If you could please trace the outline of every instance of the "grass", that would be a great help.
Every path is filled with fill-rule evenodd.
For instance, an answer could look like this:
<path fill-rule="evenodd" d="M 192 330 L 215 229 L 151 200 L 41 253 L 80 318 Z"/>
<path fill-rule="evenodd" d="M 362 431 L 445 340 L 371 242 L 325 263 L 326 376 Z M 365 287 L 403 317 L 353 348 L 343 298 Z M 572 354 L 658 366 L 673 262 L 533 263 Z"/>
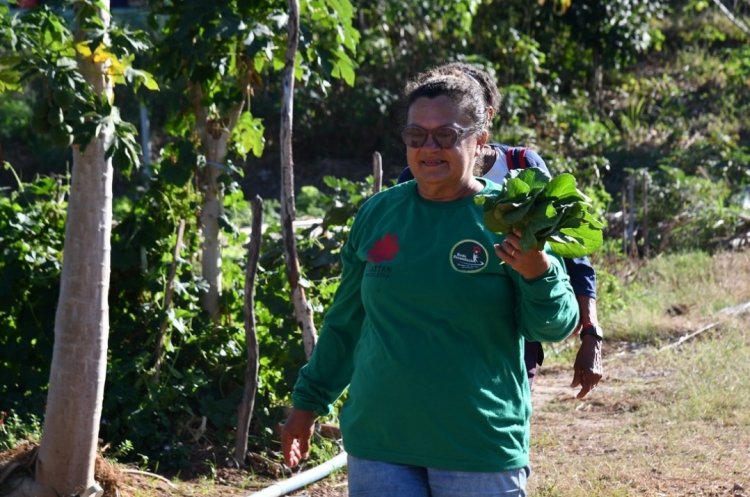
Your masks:
<path fill-rule="evenodd" d="M 680 380 L 673 394 L 674 401 L 669 410 L 686 421 L 693 422 L 708 421 L 719 426 L 750 425 L 750 384 L 747 380 L 750 375 L 750 334 L 741 331 L 742 325 L 739 321 L 725 325 L 718 329 L 711 340 L 687 345 L 666 355 L 665 364 L 673 369 Z"/>
<path fill-rule="evenodd" d="M 750 251 L 731 253 L 720 253 L 712 255 L 701 252 L 660 256 L 644 263 L 636 264 L 626 259 L 595 261 L 598 274 L 598 299 L 599 317 L 608 339 L 655 345 L 661 344 L 689 331 L 694 330 L 714 319 L 717 311 L 725 307 L 750 300 Z M 563 355 L 561 359 L 566 364 L 572 352 L 563 347 L 568 355 Z"/>
<path fill-rule="evenodd" d="M 640 353 L 619 355 L 605 361 L 605 376 L 602 386 L 584 402 L 576 402 L 568 396 L 554 399 L 535 411 L 533 420 L 532 453 L 533 474 L 529 487 L 531 497 L 696 496 L 744 495 L 741 489 L 750 489 L 750 384 L 746 379 L 750 373 L 750 331 L 740 320 L 727 322 L 708 335 L 663 352 L 655 348 Z"/>
<path fill-rule="evenodd" d="M 533 473 L 529 485 L 530 497 L 745 496 L 750 488 L 750 366 L 750 335 L 746 316 L 733 319 L 721 318 L 717 310 L 750 301 L 750 251 L 710 255 L 699 253 L 663 256 L 636 266 L 625 260 L 605 267 L 621 284 L 609 287 L 599 298 L 619 300 L 623 305 L 604 305 L 600 317 L 608 339 L 605 343 L 605 376 L 600 387 L 584 401 L 575 401 L 569 391 L 560 389 L 549 401 L 535 408 L 532 436 L 532 457 Z M 574 340 L 549 351 L 537 390 L 551 383 L 566 384 L 576 349 Z M 681 345 L 659 351 L 663 346 L 708 323 L 720 324 Z"/>

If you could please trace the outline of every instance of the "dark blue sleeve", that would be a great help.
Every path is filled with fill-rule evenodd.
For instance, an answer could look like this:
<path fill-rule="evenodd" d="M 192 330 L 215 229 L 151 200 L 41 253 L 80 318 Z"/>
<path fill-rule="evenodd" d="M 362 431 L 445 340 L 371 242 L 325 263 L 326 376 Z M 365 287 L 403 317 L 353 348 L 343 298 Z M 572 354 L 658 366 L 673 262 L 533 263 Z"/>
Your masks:
<path fill-rule="evenodd" d="M 551 175 L 544 161 L 538 153 L 530 149 L 526 149 L 525 158 L 528 167 L 539 169 L 551 177 Z"/>
<path fill-rule="evenodd" d="M 596 277 L 594 269 L 587 257 L 571 259 L 565 258 L 564 261 L 566 268 L 571 280 L 571 284 L 576 295 L 586 296 L 596 299 Z"/>
<path fill-rule="evenodd" d="M 539 154 L 530 148 L 522 147 L 510 147 L 510 145 L 493 143 L 489 145 L 500 152 L 499 153 L 506 155 L 509 149 L 511 149 L 514 156 L 522 151 L 525 153 L 523 159 L 527 167 L 535 168 L 540 170 L 545 173 L 549 178 L 551 175 L 546 164 Z"/>
<path fill-rule="evenodd" d="M 398 184 L 408 181 L 414 178 L 409 167 L 405 167 L 399 175 L 397 181 Z"/>

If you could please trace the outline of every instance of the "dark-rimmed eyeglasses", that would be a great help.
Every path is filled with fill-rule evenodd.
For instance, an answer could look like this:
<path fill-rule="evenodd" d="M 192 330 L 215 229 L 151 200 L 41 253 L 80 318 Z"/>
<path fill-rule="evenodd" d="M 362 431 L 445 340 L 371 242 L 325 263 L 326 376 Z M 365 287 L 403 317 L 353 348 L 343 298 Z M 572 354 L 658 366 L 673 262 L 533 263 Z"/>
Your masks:
<path fill-rule="evenodd" d="M 419 148 L 424 146 L 430 134 L 434 142 L 442 149 L 446 149 L 453 148 L 462 136 L 467 133 L 470 129 L 451 126 L 443 126 L 429 130 L 415 125 L 409 125 L 404 128 L 401 134 L 402 139 L 406 146 L 412 148 Z"/>

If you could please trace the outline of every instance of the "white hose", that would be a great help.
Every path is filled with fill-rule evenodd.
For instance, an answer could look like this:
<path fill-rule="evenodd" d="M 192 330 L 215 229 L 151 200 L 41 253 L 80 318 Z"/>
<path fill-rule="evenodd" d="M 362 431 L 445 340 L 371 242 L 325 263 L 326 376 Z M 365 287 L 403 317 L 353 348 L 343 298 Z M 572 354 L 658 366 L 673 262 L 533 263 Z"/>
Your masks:
<path fill-rule="evenodd" d="M 249 495 L 248 497 L 280 497 L 325 477 L 331 473 L 347 464 L 347 454 L 343 452 L 326 462 L 320 465 L 298 474 L 288 479 L 275 484 L 262 490 Z"/>

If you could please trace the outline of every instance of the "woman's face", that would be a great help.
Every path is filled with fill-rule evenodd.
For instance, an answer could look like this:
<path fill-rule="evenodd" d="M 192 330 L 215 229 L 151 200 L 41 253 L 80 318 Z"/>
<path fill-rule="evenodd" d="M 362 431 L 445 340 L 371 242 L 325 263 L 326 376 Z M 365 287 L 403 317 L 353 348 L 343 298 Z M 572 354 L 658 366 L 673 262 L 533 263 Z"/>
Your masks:
<path fill-rule="evenodd" d="M 436 141 L 434 134 L 430 134 L 424 144 L 418 147 L 407 146 L 407 162 L 413 175 L 420 186 L 456 188 L 468 184 L 472 177 L 474 163 L 480 152 L 486 138 L 486 134 L 477 134 L 468 131 L 459 137 L 455 144 L 449 148 L 441 148 Z M 448 97 L 443 95 L 433 98 L 417 98 L 408 109 L 407 126 L 416 126 L 428 131 L 433 131 L 446 126 L 458 129 L 471 127 L 471 123 L 460 111 L 456 103 Z"/>

